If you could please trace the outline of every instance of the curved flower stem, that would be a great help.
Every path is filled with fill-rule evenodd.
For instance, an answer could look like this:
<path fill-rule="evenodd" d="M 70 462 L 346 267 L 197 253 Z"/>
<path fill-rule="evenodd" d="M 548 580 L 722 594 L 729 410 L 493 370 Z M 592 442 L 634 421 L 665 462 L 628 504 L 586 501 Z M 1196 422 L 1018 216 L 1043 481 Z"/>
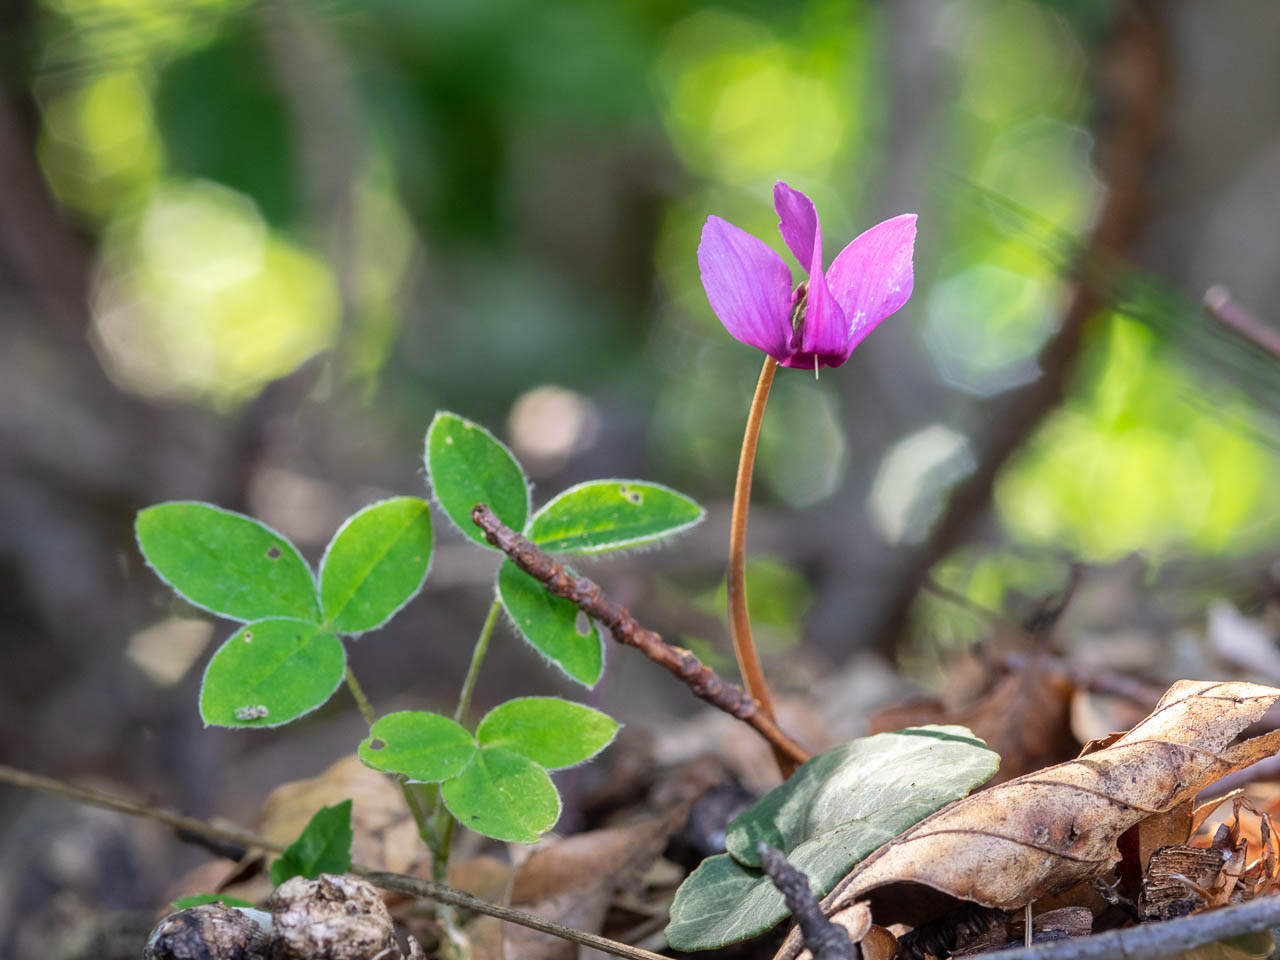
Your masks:
<path fill-rule="evenodd" d="M 732 509 L 727 587 L 729 622 L 734 651 L 745 689 L 770 719 L 774 719 L 774 710 L 752 636 L 747 606 L 745 582 L 746 538 L 752 476 L 763 415 L 778 362 L 768 355 L 763 365 L 749 412 L 740 456 Z M 785 779 L 796 767 L 792 759 L 775 747 L 773 754 Z"/>

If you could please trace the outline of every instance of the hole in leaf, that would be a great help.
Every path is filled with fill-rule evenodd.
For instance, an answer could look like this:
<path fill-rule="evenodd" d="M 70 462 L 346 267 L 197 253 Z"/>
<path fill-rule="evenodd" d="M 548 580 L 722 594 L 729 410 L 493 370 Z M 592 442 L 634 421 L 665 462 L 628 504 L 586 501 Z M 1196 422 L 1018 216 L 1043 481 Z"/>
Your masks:
<path fill-rule="evenodd" d="M 371 738 L 369 741 L 369 749 L 375 751 L 380 751 L 384 749 L 386 745 L 384 741 L 379 738 Z"/>
<path fill-rule="evenodd" d="M 633 491 L 626 495 L 626 499 L 633 504 L 638 505 L 642 503 L 643 497 L 641 493 L 637 491 Z"/>
<path fill-rule="evenodd" d="M 589 618 L 584 612 L 579 611 L 575 618 L 575 629 L 578 634 L 585 637 L 591 633 L 591 623 Z"/>
<path fill-rule="evenodd" d="M 274 545 L 267 549 L 265 556 L 271 560 L 277 560 L 282 556 L 282 552 L 278 546 Z"/>
<path fill-rule="evenodd" d="M 251 631 L 245 631 L 243 635 L 243 639 L 245 643 L 250 643 L 253 638 L 253 635 Z"/>

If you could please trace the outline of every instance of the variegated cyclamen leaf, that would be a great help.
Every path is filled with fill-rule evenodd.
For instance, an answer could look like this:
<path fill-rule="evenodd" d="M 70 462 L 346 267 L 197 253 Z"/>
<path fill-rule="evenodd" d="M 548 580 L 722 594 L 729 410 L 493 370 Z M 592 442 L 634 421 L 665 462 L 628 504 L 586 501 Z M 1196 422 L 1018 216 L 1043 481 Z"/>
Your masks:
<path fill-rule="evenodd" d="M 727 829 L 727 854 L 707 859 L 680 887 L 671 908 L 667 942 L 681 950 L 710 949 L 761 934 L 789 915 L 783 897 L 759 869 L 755 843 L 762 841 L 782 850 L 795 867 L 805 873 L 816 896 L 826 894 L 852 867 L 877 848 L 939 808 L 963 796 L 994 773 L 1000 758 L 962 726 L 913 728 L 854 740 L 817 756 L 801 766 L 791 778 L 740 814 Z"/>

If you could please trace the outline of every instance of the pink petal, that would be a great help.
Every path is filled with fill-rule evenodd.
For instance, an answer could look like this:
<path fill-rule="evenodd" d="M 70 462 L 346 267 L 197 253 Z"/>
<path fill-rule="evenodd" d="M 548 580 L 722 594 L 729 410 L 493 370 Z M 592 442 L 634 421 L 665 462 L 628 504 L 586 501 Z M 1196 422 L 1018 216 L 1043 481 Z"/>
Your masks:
<path fill-rule="evenodd" d="M 779 360 L 789 356 L 791 280 L 790 271 L 780 256 L 764 242 L 716 216 L 709 216 L 697 252 L 703 285 L 713 310 L 730 334 L 737 340 L 760 349 Z"/>
<path fill-rule="evenodd" d="M 814 204 L 806 195 L 789 187 L 786 183 L 779 181 L 774 186 L 774 200 L 775 210 L 780 218 L 779 230 L 788 248 L 803 267 L 813 261 L 813 251 L 815 243 L 820 247 L 820 227 Z"/>
<path fill-rule="evenodd" d="M 911 294 L 913 286 L 912 254 L 916 232 L 916 214 L 904 214 L 885 221 L 865 231 L 851 242 L 837 255 L 827 274 L 827 284 L 849 323 L 849 352 L 884 319 L 902 307 Z"/>
<path fill-rule="evenodd" d="M 815 356 L 821 366 L 839 366 L 848 356 L 848 325 L 840 305 L 832 296 L 822 270 L 822 246 L 820 231 L 814 234 L 809 271 L 806 307 L 799 339 L 793 335 L 789 345 L 794 352 L 783 364 L 795 368 L 813 369 Z"/>

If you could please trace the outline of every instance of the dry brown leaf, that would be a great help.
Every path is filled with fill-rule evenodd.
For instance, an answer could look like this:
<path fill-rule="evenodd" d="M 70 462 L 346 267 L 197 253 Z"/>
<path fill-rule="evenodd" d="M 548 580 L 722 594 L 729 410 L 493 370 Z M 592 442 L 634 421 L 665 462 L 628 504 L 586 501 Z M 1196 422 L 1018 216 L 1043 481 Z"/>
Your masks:
<path fill-rule="evenodd" d="M 665 817 L 630 826 L 593 831 L 554 841 L 533 851 L 515 870 L 509 894 L 509 905 L 580 930 L 600 933 L 608 906 L 618 892 L 635 886 L 650 864 L 660 856 L 671 834 L 680 828 L 688 814 L 687 805 L 683 805 Z M 506 955 L 524 960 L 572 960 L 578 956 L 578 945 L 523 927 L 507 925 L 505 931 Z"/>
<path fill-rule="evenodd" d="M 282 784 L 267 796 L 259 816 L 257 833 L 265 839 L 284 845 L 292 844 L 318 809 L 352 799 L 353 860 L 376 869 L 410 873 L 419 859 L 428 857 L 398 787 L 390 778 L 363 765 L 354 754 L 338 760 L 317 777 Z M 261 851 L 254 851 L 238 864 L 217 861 L 197 867 L 176 884 L 174 896 L 214 892 L 254 902 L 265 902 L 273 888 L 262 867 Z"/>
<path fill-rule="evenodd" d="M 318 809 L 349 799 L 353 800 L 351 818 L 353 833 L 352 860 L 376 869 L 408 874 L 417 859 L 427 856 L 400 789 L 387 775 L 366 767 L 354 754 L 335 762 L 317 777 L 284 784 L 271 792 L 264 803 L 257 832 L 264 838 L 282 844 L 293 843 Z"/>
<path fill-rule="evenodd" d="M 1167 811 L 1155 814 L 1140 821 L 1119 837 L 1117 845 L 1121 855 L 1121 863 L 1117 870 L 1125 885 L 1124 889 L 1136 895 L 1142 888 L 1144 878 L 1153 855 L 1162 848 L 1186 844 L 1189 840 L 1192 832 L 1193 802 L 1189 800 Z"/>
<path fill-rule="evenodd" d="M 898 951 L 898 942 L 894 934 L 884 927 L 873 924 L 860 944 L 863 960 L 893 960 Z"/>
<path fill-rule="evenodd" d="M 1148 816 L 1173 809 L 1221 777 L 1258 759 L 1260 751 L 1274 748 L 1277 738 L 1271 733 L 1231 747 L 1232 741 L 1280 697 L 1279 689 L 1244 682 L 1180 681 L 1172 686 L 1148 717 L 1105 749 L 974 794 L 927 817 L 860 863 L 822 902 L 829 914 L 894 883 L 911 883 L 992 908 L 1013 910 L 1099 874 L 1118 858 L 1117 840 L 1126 830 Z M 778 957 L 795 957 L 798 938 L 792 930 Z M 891 902 L 872 897 L 874 908 L 889 907 Z M 881 924 L 901 918 L 878 915 Z"/>
<path fill-rule="evenodd" d="M 1033 659 L 1024 668 L 1005 675 L 980 699 L 959 708 L 948 708 L 941 701 L 930 699 L 917 700 L 879 711 L 869 719 L 872 734 L 927 724 L 956 724 L 968 727 L 1002 757 L 1000 768 L 989 787 L 1073 756 L 1079 748 L 1070 727 L 1070 704 L 1074 688 L 1066 676 Z"/>

